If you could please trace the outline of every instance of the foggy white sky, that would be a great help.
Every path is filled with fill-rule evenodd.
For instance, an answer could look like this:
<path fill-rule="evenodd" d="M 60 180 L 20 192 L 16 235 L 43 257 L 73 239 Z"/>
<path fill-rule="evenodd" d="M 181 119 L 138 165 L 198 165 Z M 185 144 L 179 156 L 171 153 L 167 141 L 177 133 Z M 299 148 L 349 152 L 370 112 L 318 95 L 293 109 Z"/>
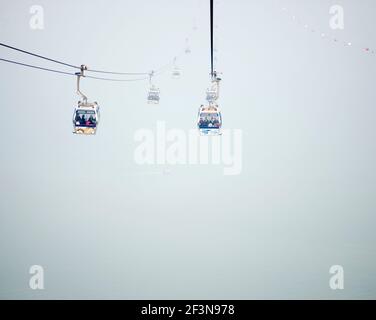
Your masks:
<path fill-rule="evenodd" d="M 101 106 L 102 119 L 97 137 L 72 136 L 71 116 L 78 99 L 75 93 L 75 79 L 0 63 L 0 101 L 2 120 L 0 132 L 0 298 L 7 298 L 241 299 L 262 298 L 376 298 L 374 234 L 375 214 L 375 91 L 376 57 L 323 40 L 292 23 L 281 9 L 287 6 L 305 21 L 329 34 L 361 46 L 375 48 L 376 6 L 374 1 L 272 1 L 220 0 L 216 10 L 218 53 L 217 69 L 224 73 L 220 103 L 223 113 L 223 128 L 243 130 L 242 173 L 235 176 L 223 176 L 223 165 L 138 166 L 134 161 L 134 133 L 141 128 L 155 129 L 158 120 L 165 121 L 167 127 L 188 130 L 194 127 L 198 108 L 204 101 L 209 69 L 208 1 L 173 0 L 105 1 L 21 1 L 0 0 L 0 41 L 72 63 L 110 70 L 149 71 L 170 61 L 181 49 L 196 19 L 197 30 L 191 38 L 191 54 L 178 62 L 182 69 L 182 78 L 175 82 L 168 73 L 155 80 L 161 91 L 161 105 L 152 107 L 146 103 L 147 83 L 112 83 L 83 79 L 82 90 Z M 344 5 L 346 29 L 337 32 L 329 29 L 329 7 L 334 4 Z M 29 267 L 35 263 L 45 267 L 45 291 L 29 290 Z M 329 287 L 329 267 L 340 263 L 345 269 L 345 291 L 332 291 Z M 36 3 L 44 7 L 45 29 L 37 31 L 29 28 L 29 8 Z M 61 67 L 0 48 L 0 57 L 51 67 Z"/>

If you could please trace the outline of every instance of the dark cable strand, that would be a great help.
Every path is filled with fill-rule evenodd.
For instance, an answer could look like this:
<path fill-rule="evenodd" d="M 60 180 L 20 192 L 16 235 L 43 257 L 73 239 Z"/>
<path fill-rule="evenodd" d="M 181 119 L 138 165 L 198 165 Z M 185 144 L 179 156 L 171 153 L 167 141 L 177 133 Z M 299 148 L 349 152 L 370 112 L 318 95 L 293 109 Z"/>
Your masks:
<path fill-rule="evenodd" d="M 210 0 L 210 32 L 211 50 L 211 75 L 215 74 L 214 73 L 213 58 L 213 53 L 214 49 L 213 46 L 214 42 L 213 37 L 213 24 L 214 16 L 213 18 L 214 12 L 214 0 Z"/>
<path fill-rule="evenodd" d="M 22 63 L 17 61 L 0 58 L 0 62 L 1 61 L 22 66 L 50 72 L 67 75 L 73 76 L 77 76 L 77 74 L 53 69 L 46 68 L 38 66 Z M 105 78 L 89 76 L 85 76 L 85 78 L 107 81 L 128 82 L 136 81 L 140 81 L 148 79 L 148 77 L 139 78 L 131 79 L 121 79 Z"/>
<path fill-rule="evenodd" d="M 27 54 L 33 56 L 49 61 L 63 65 L 74 68 L 79 69 L 80 69 L 80 67 L 53 59 L 40 55 L 24 50 L 18 48 L 2 43 L 0 43 L 0 46 L 2 46 L 19 52 Z"/>
<path fill-rule="evenodd" d="M 54 59 L 50 58 L 34 53 L 5 44 L 0 42 L 0 46 L 26 54 L 42 59 L 56 63 L 77 69 L 81 69 L 81 67 L 77 66 L 64 62 Z M 110 74 L 117 75 L 140 75 L 138 76 L 144 75 L 148 75 L 148 73 L 146 72 L 137 72 L 139 73 L 133 72 L 117 72 L 101 70 L 89 69 L 86 71 L 96 73 Z M 111 82 L 115 79 L 110 79 Z M 91 78 L 95 78 L 97 77 L 93 77 Z"/>
<path fill-rule="evenodd" d="M 65 72 L 63 71 L 46 68 L 32 65 L 19 62 L 11 60 L 0 58 L 0 61 L 3 61 L 9 63 L 18 65 L 27 67 L 41 70 L 46 71 L 62 74 L 75 76 L 75 74 L 73 73 Z"/>
<path fill-rule="evenodd" d="M 149 77 L 138 78 L 132 79 L 122 79 L 106 78 L 91 76 L 85 76 L 85 78 L 88 78 L 93 79 L 106 81 L 119 82 L 126 82 L 141 81 L 149 79 Z"/>
<path fill-rule="evenodd" d="M 137 73 L 127 72 L 129 73 L 121 72 L 106 71 L 100 70 L 89 69 L 86 71 L 96 73 L 108 74 L 119 75 L 146 75 L 149 73 Z"/>
<path fill-rule="evenodd" d="M 64 62 L 54 59 L 50 58 L 34 53 L 5 44 L 0 42 L 0 46 L 1 46 L 26 54 L 42 59 L 69 67 L 77 69 L 81 69 L 81 67 L 77 66 Z M 117 75 L 142 76 L 149 75 L 149 72 L 118 72 L 101 70 L 91 69 L 87 69 L 88 72 L 107 74 Z M 169 63 L 157 69 L 155 73 L 160 74 L 164 72 L 163 70 L 173 64 L 170 61 Z M 111 79 L 96 77 L 92 77 L 90 78 L 102 80 L 117 81 L 122 81 L 124 80 L 118 79 Z M 43 70 L 51 71 L 52 69 L 45 68 L 28 65 L 24 64 L 25 66 L 34 67 Z M 140 79 L 128 79 L 123 81 L 132 81 L 144 80 L 144 78 Z M 16 63 L 22 65 L 22 63 Z M 6 61 L 9 62 L 10 60 Z"/>

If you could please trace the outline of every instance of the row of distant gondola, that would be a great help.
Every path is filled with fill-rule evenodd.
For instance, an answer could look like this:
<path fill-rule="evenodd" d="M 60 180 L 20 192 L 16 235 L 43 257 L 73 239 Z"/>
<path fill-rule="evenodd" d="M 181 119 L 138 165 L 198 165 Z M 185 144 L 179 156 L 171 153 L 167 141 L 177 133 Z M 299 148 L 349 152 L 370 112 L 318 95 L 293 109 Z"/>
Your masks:
<path fill-rule="evenodd" d="M 32 68 L 62 74 L 64 74 L 77 77 L 77 92 L 81 98 L 74 110 L 73 119 L 73 133 L 84 135 L 94 135 L 97 131 L 100 120 L 100 109 L 97 102 L 89 102 L 87 96 L 80 91 L 80 81 L 84 77 L 101 80 L 112 81 L 132 81 L 145 80 L 149 79 L 149 88 L 147 98 L 148 104 L 159 104 L 160 98 L 160 90 L 153 82 L 154 76 L 162 73 L 161 68 L 155 72 L 145 73 L 114 72 L 101 70 L 88 69 L 86 65 L 78 66 L 44 56 L 31 52 L 0 42 L 0 46 L 52 62 L 81 71 L 76 73 L 48 68 L 0 58 L 1 61 Z M 210 17 L 211 73 L 211 84 L 206 93 L 206 104 L 199 107 L 197 124 L 200 134 L 205 135 L 221 135 L 222 118 L 220 110 L 217 103 L 219 96 L 219 85 L 221 80 L 214 69 L 214 48 L 213 41 L 214 0 L 210 0 Z M 91 75 L 97 73 L 109 75 L 126 76 L 143 76 L 143 78 L 123 79 L 106 78 Z M 177 56 L 173 61 L 172 77 L 176 79 L 180 78 L 181 72 L 180 68 L 176 64 Z M 184 51 L 186 54 L 190 53 L 190 49 L 188 45 Z M 87 71 L 92 74 L 86 75 Z"/>
<path fill-rule="evenodd" d="M 74 111 L 73 118 L 73 133 L 77 134 L 90 135 L 96 134 L 97 129 L 100 121 L 100 109 L 97 102 L 89 102 L 87 97 L 80 89 L 80 81 L 82 77 L 85 77 L 86 66 L 82 64 L 80 73 L 76 73 L 77 77 L 77 93 L 82 97 Z M 219 84 L 221 80 L 215 71 L 211 76 L 211 85 L 209 89 L 207 89 L 206 95 L 207 105 L 201 105 L 199 109 L 197 124 L 199 131 L 202 135 L 221 135 L 220 131 L 222 123 L 221 114 L 217 102 L 219 95 Z M 160 91 L 153 82 L 154 72 L 152 71 L 149 75 L 149 84 L 150 86 L 147 97 L 147 102 L 150 104 L 159 104 L 160 98 Z M 175 79 L 179 79 L 181 75 L 181 70 L 176 64 L 176 60 L 174 60 L 174 66 L 172 72 L 172 77 Z"/>
<path fill-rule="evenodd" d="M 49 58 L 2 43 L 0 43 L 1 46 L 53 62 L 72 68 L 78 68 L 81 72 L 73 73 L 54 69 L 50 69 L 38 66 L 1 58 L 0 60 L 10 63 L 23 66 L 66 75 L 76 76 L 77 80 L 77 92 L 81 98 L 74 110 L 73 119 L 73 132 L 77 134 L 92 135 L 96 133 L 100 122 L 100 110 L 97 102 L 89 102 L 87 97 L 80 89 L 80 85 L 81 79 L 85 77 L 102 80 L 119 81 L 132 81 L 145 80 L 149 79 L 149 87 L 146 101 L 150 104 L 159 104 L 160 100 L 160 90 L 154 83 L 153 78 L 157 75 L 159 75 L 167 70 L 147 73 L 124 73 L 104 71 L 89 69 L 86 65 L 77 66 Z M 200 133 L 204 135 L 219 135 L 222 123 L 221 114 L 217 102 L 219 95 L 219 87 L 220 79 L 214 70 L 211 74 L 211 84 L 206 93 L 206 97 L 207 103 L 199 108 L 197 124 Z M 91 74 L 87 75 L 86 72 L 96 72 L 108 74 L 125 75 L 138 75 L 143 76 L 147 75 L 149 77 L 126 79 L 119 79 L 95 77 Z M 171 74 L 172 78 L 177 79 L 181 78 L 181 70 L 176 63 L 176 57 L 173 61 L 173 66 Z M 185 52 L 186 54 L 190 53 L 190 49 L 186 47 Z"/>

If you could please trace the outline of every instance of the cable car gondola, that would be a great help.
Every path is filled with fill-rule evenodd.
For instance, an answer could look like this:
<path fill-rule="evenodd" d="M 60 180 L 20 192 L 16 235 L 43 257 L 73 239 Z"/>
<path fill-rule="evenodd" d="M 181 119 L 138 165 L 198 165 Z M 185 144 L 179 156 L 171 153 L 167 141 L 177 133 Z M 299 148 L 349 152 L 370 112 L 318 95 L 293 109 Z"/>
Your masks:
<path fill-rule="evenodd" d="M 222 119 L 221 113 L 218 105 L 216 101 L 219 97 L 219 83 L 221 79 L 217 77 L 217 73 L 214 71 L 212 75 L 212 83 L 211 87 L 207 92 L 207 96 L 208 106 L 201 105 L 199 109 L 197 125 L 201 135 L 221 135 Z"/>
<path fill-rule="evenodd" d="M 198 117 L 198 128 L 201 135 L 220 135 L 221 133 L 222 120 L 221 113 L 219 109 L 218 105 L 213 104 L 209 104 L 208 106 L 201 105 L 199 110 Z"/>
<path fill-rule="evenodd" d="M 81 68 L 81 72 L 76 74 L 77 76 L 77 93 L 81 96 L 82 100 L 78 102 L 78 106 L 75 108 L 73 116 L 73 133 L 78 134 L 88 135 L 92 135 L 96 134 L 97 129 L 99 122 L 100 116 L 99 107 L 97 102 L 89 103 L 86 96 L 80 91 L 80 78 L 84 76 L 84 72 L 88 68 L 82 64 Z"/>
<path fill-rule="evenodd" d="M 152 78 L 154 74 L 154 71 L 153 71 L 149 74 L 149 78 L 150 88 L 148 92 L 147 101 L 150 104 L 159 104 L 160 98 L 160 90 L 153 84 L 152 83 Z"/>
<path fill-rule="evenodd" d="M 160 90 L 153 85 L 149 90 L 148 94 L 148 98 L 147 99 L 149 104 L 158 104 L 160 100 Z"/>
<path fill-rule="evenodd" d="M 186 44 L 185 51 L 184 51 L 187 55 L 191 53 L 190 44 L 189 45 L 189 40 L 190 39 L 186 38 Z"/>
<path fill-rule="evenodd" d="M 80 134 L 91 135 L 96 134 L 97 127 L 99 122 L 99 107 L 96 102 L 92 103 L 83 102 L 79 102 L 78 106 L 75 108 L 73 118 L 74 134 Z"/>
<path fill-rule="evenodd" d="M 210 64 L 211 70 L 210 74 L 211 76 L 211 87 L 207 90 L 206 95 L 206 99 L 209 105 L 201 105 L 199 109 L 197 123 L 198 129 L 201 135 L 221 135 L 222 117 L 217 101 L 219 98 L 219 84 L 221 80 L 217 75 L 217 73 L 214 69 L 214 58 L 213 23 L 214 1 L 212 0 L 210 2 L 210 34 L 211 46 L 210 50 L 211 66 Z"/>
<path fill-rule="evenodd" d="M 179 68 L 176 66 L 175 66 L 172 72 L 172 77 L 175 79 L 179 79 L 181 75 L 181 73 L 180 68 Z"/>
<path fill-rule="evenodd" d="M 179 79 L 181 75 L 181 71 L 179 67 L 177 66 L 176 62 L 177 58 L 175 56 L 173 64 L 174 66 L 172 72 L 172 78 L 177 79 Z"/>

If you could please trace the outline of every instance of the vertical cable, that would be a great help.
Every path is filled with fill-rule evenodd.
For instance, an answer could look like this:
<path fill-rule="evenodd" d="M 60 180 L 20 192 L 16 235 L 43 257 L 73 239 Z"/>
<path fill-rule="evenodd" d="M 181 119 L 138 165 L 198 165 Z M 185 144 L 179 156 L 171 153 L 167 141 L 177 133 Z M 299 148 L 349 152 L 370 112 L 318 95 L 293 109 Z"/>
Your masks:
<path fill-rule="evenodd" d="M 214 3 L 213 5 L 214 0 L 210 0 L 210 28 L 211 46 L 211 75 L 215 74 L 214 73 L 213 58 L 213 23 Z"/>

